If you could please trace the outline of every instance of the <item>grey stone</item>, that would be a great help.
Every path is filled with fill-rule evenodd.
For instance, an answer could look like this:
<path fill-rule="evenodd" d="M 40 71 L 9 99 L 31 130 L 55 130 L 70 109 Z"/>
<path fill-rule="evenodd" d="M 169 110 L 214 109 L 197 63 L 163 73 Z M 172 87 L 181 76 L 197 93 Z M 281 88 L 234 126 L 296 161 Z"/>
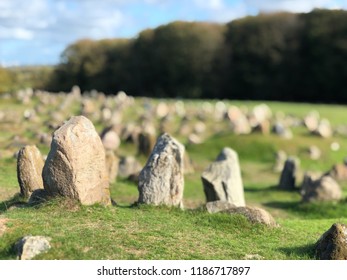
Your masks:
<path fill-rule="evenodd" d="M 225 211 L 231 208 L 235 208 L 236 206 L 233 204 L 227 201 L 223 201 L 220 200 L 216 201 L 207 202 L 205 206 L 209 214 L 210 213 L 216 213 Z"/>
<path fill-rule="evenodd" d="M 301 193 L 303 202 L 322 201 L 334 201 L 342 199 L 342 193 L 341 188 L 335 180 L 331 177 L 327 175 L 321 176 L 323 177 L 318 178 L 309 174 L 305 174 L 304 180 L 303 181 Z"/>
<path fill-rule="evenodd" d="M 108 205 L 110 201 L 109 183 L 106 169 L 105 156 L 105 151 L 100 138 L 91 122 L 85 117 L 84 116 L 73 117 L 60 128 L 54 132 L 51 148 L 44 166 L 42 174 L 45 189 L 49 195 L 58 195 L 75 199 L 86 205 L 97 203 Z"/>
<path fill-rule="evenodd" d="M 322 235 L 317 242 L 315 246 L 315 254 L 317 259 L 322 260 L 347 260 L 347 226 L 344 224 L 336 223 L 331 226 L 331 228 Z"/>
<path fill-rule="evenodd" d="M 224 148 L 217 158 L 215 162 L 211 163 L 203 173 L 201 177 L 207 202 L 214 201 L 218 200 L 227 201 L 238 206 L 245 206 L 245 202 L 244 195 L 243 185 L 238 157 L 237 153 L 233 150 L 229 148 Z"/>
<path fill-rule="evenodd" d="M 299 164 L 297 159 L 292 157 L 289 157 L 285 162 L 284 167 L 283 169 L 280 177 L 279 188 L 283 190 L 295 190 L 296 172 Z"/>
<path fill-rule="evenodd" d="M 158 205 L 162 204 L 170 206 L 178 206 L 183 207 L 183 202 L 182 202 L 184 186 L 184 175 L 183 177 L 184 169 L 184 146 L 168 134 L 165 133 L 159 137 L 153 150 L 145 166 L 142 170 L 139 176 L 138 191 L 139 189 L 139 197 L 138 202 L 141 203 Z"/>
<path fill-rule="evenodd" d="M 41 236 L 25 236 L 17 242 L 16 241 L 15 247 L 17 251 L 18 258 L 21 260 L 30 260 L 37 256 L 38 255 L 47 252 L 51 247 L 50 243 L 51 239 L 52 238 Z"/>
<path fill-rule="evenodd" d="M 17 161 L 17 176 L 20 187 L 20 191 L 22 196 L 28 198 L 34 190 L 39 189 L 43 189 L 43 182 L 41 174 L 43 169 L 44 163 L 42 156 L 40 152 L 36 146 L 26 146 L 19 150 Z"/>
<path fill-rule="evenodd" d="M 122 158 L 121 159 L 119 163 L 118 176 L 123 178 L 127 178 L 131 175 L 139 173 L 142 169 L 142 165 L 137 161 L 135 157 L 129 156 Z"/>

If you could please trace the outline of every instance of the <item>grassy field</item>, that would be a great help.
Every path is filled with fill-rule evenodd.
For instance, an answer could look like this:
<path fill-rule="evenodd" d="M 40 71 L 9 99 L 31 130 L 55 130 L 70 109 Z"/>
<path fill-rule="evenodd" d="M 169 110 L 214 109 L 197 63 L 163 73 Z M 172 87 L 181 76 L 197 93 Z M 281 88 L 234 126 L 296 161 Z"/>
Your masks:
<path fill-rule="evenodd" d="M 324 172 L 329 170 L 333 164 L 342 162 L 347 153 L 347 137 L 340 136 L 324 139 L 309 134 L 301 127 L 293 127 L 294 138 L 290 140 L 280 138 L 274 134 L 264 135 L 257 133 L 246 135 L 233 135 L 227 125 L 206 119 L 207 130 L 204 135 L 205 141 L 201 144 L 189 144 L 186 138 L 177 134 L 178 120 L 172 120 L 172 134 L 184 143 L 187 151 L 194 164 L 195 172 L 185 176 L 184 206 L 185 210 L 163 207 L 142 206 L 131 207 L 138 197 L 137 185 L 125 179 L 118 179 L 111 187 L 111 196 L 119 205 L 106 207 L 100 206 L 82 206 L 75 202 L 58 198 L 37 206 L 29 206 L 23 203 L 17 194 L 19 190 L 16 174 L 16 160 L 12 154 L 20 148 L 20 142 L 31 144 L 37 144 L 43 154 L 47 154 L 49 147 L 39 143 L 34 133 L 38 128 L 49 131 L 41 127 L 43 123 L 19 122 L 0 122 L 0 225 L 5 224 L 7 229 L 0 238 L 0 259 L 16 259 L 13 243 L 25 235 L 43 235 L 51 237 L 52 250 L 40 255 L 36 259 L 236 259 L 247 259 L 251 254 L 260 259 L 314 259 L 314 245 L 322 233 L 329 229 L 334 222 L 347 223 L 347 182 L 340 182 L 343 189 L 343 200 L 339 202 L 305 204 L 300 202 L 301 198 L 299 190 L 291 192 L 276 189 L 280 174 L 272 171 L 275 150 L 282 149 L 288 154 L 298 156 L 301 160 L 300 170 L 297 183 L 299 188 L 304 171 L 310 170 Z M 239 155 L 247 205 L 263 207 L 273 215 L 280 227 L 276 228 L 268 228 L 262 225 L 251 224 L 243 216 L 222 214 L 208 214 L 202 209 L 205 201 L 200 175 L 209 163 L 214 160 L 222 148 L 227 146 L 233 148 Z M 347 107 L 334 105 L 321 105 L 267 102 L 274 113 L 281 111 L 301 118 L 313 109 L 319 111 L 321 116 L 329 119 L 333 126 L 347 124 Z M 14 111 L 22 114 L 25 109 L 38 103 L 35 98 L 26 106 L 12 99 L 0 101 L 0 110 L 9 114 Z M 131 121 L 132 116 L 142 108 L 143 100 L 138 98 L 133 106 L 124 111 L 123 122 Z M 322 156 L 319 161 L 311 160 L 306 150 L 311 145 L 316 145 L 322 150 Z M 122 142 L 118 155 L 136 154 L 136 146 Z M 198 111 L 203 103 L 196 101 L 188 101 L 186 106 Z M 229 102 L 234 105 L 251 107 L 261 102 Z M 66 109 L 70 115 L 78 114 L 78 106 L 73 105 Z M 330 146 L 332 142 L 338 142 L 341 147 L 339 151 L 331 151 Z M 102 129 L 101 123 L 94 122 L 99 133 Z M 13 144 L 15 135 L 20 136 L 19 143 Z M 146 157 L 140 157 L 142 164 L 146 161 Z M 48 106 L 47 111 L 55 109 Z M 43 112 L 42 119 L 47 118 Z"/>

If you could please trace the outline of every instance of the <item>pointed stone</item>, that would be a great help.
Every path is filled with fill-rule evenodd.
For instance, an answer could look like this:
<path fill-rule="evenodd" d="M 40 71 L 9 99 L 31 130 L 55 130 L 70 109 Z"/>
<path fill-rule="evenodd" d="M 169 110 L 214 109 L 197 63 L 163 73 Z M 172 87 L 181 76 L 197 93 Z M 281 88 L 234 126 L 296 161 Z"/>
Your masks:
<path fill-rule="evenodd" d="M 185 149 L 184 146 L 168 134 L 165 133 L 159 137 L 153 150 L 145 166 L 142 170 L 139 176 L 138 191 L 139 189 L 139 197 L 138 202 L 147 204 L 175 206 L 183 206 L 182 202 L 184 186 L 184 179 L 183 175 L 184 171 L 184 153 Z"/>
<path fill-rule="evenodd" d="M 73 117 L 57 130 L 54 133 L 50 151 L 44 166 L 42 175 L 45 189 L 49 195 L 58 195 L 78 200 L 85 205 L 89 205 L 99 203 L 106 205 L 110 204 L 110 198 L 109 185 L 105 161 L 105 152 L 100 138 L 90 120 L 83 116 Z"/>

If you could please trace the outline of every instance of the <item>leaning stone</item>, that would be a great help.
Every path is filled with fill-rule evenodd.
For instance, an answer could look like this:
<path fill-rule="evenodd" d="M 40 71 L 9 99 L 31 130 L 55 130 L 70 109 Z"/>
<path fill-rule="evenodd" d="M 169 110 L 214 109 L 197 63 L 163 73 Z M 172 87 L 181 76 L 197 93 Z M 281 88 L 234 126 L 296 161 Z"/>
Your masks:
<path fill-rule="evenodd" d="M 233 204 L 227 201 L 223 201 L 220 200 L 216 201 L 207 202 L 205 206 L 209 214 L 210 213 L 216 213 L 225 211 L 231 208 L 235 208 L 236 206 Z"/>
<path fill-rule="evenodd" d="M 307 177 L 310 176 L 306 174 L 303 183 L 301 193 L 303 202 L 322 201 L 336 201 L 342 199 L 342 193 L 341 188 L 335 180 L 331 177 L 326 175 L 322 177 L 317 179 L 313 177 L 313 178 Z"/>
<path fill-rule="evenodd" d="M 17 176 L 20 187 L 20 191 L 22 196 L 28 198 L 34 190 L 39 189 L 43 189 L 43 181 L 41 176 L 44 163 L 42 156 L 40 152 L 36 146 L 25 146 L 19 151 L 17 159 Z"/>
<path fill-rule="evenodd" d="M 283 190 L 295 190 L 296 172 L 299 164 L 298 160 L 292 157 L 289 157 L 285 162 L 285 164 L 280 177 L 279 188 Z"/>
<path fill-rule="evenodd" d="M 105 152 L 100 138 L 91 122 L 85 117 L 84 116 L 73 117 L 61 127 L 54 132 L 51 148 L 44 166 L 42 175 L 45 189 L 49 195 L 58 195 L 75 199 L 86 205 L 90 205 L 95 203 L 99 203 L 107 205 L 110 204 L 110 198 L 109 185 L 105 161 Z"/>
<path fill-rule="evenodd" d="M 217 158 L 215 162 L 211 163 L 203 173 L 201 177 L 207 202 L 214 201 L 218 200 L 227 201 L 238 206 L 245 206 L 245 202 L 244 195 L 243 185 L 239 163 L 238 157 L 237 153 L 233 150 L 229 148 L 224 148 Z"/>
<path fill-rule="evenodd" d="M 331 228 L 322 235 L 315 245 L 315 249 L 316 259 L 325 260 L 347 260 L 347 228 L 346 224 L 334 223 Z"/>
<path fill-rule="evenodd" d="M 162 204 L 170 206 L 183 206 L 182 197 L 183 199 L 184 182 L 184 178 L 183 174 L 184 170 L 183 162 L 184 158 L 184 146 L 168 134 L 164 134 L 159 137 L 155 146 L 145 166 L 140 173 L 138 186 L 139 194 L 138 202 L 141 203 L 158 205 Z"/>
<path fill-rule="evenodd" d="M 242 207 L 230 208 L 225 212 L 227 212 L 231 214 L 239 214 L 245 216 L 250 222 L 264 224 L 270 227 L 274 227 L 278 226 L 276 222 L 270 213 L 265 210 L 261 208 L 256 207 L 252 207 L 246 206 L 247 207 Z"/>
<path fill-rule="evenodd" d="M 26 236 L 21 239 L 15 244 L 15 247 L 17 251 L 18 258 L 21 260 L 30 260 L 37 256 L 38 255 L 47 252 L 51 247 L 50 243 L 51 239 L 52 238 L 41 236 Z"/>

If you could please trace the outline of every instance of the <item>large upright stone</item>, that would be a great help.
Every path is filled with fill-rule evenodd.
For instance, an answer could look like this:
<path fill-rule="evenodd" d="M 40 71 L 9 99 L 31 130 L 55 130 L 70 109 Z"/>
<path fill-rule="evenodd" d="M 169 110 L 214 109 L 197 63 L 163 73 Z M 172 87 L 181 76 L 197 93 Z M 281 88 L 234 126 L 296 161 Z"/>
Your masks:
<path fill-rule="evenodd" d="M 297 168 L 299 163 L 298 164 L 298 160 L 292 157 L 289 157 L 285 162 L 284 167 L 283 169 L 280 177 L 279 188 L 283 190 L 291 190 L 295 189 L 296 173 Z"/>
<path fill-rule="evenodd" d="M 105 152 L 101 140 L 94 127 L 91 121 L 82 116 L 73 117 L 57 130 L 54 133 L 50 151 L 44 166 L 42 175 L 45 189 L 50 195 L 58 195 L 75 199 L 86 205 L 90 205 L 95 203 L 110 204 L 110 198 L 108 177 L 105 162 Z"/>
<path fill-rule="evenodd" d="M 139 176 L 138 191 L 139 189 L 139 197 L 138 202 L 141 203 L 158 205 L 162 204 L 172 206 L 183 206 L 182 202 L 184 186 L 184 153 L 185 149 L 184 146 L 168 134 L 165 133 L 159 137 L 153 150 L 145 166 L 142 170 Z"/>
<path fill-rule="evenodd" d="M 233 150 L 229 148 L 224 148 L 217 158 L 215 162 L 211 163 L 203 173 L 201 177 L 203 182 L 204 190 L 207 202 L 212 201 L 220 200 L 229 202 L 235 205 L 236 207 L 245 206 L 244 192 L 243 185 L 238 157 L 237 153 Z"/>
<path fill-rule="evenodd" d="M 20 188 L 21 195 L 27 198 L 31 195 L 34 190 L 39 189 L 43 189 L 42 171 L 44 164 L 44 162 L 41 154 L 37 147 L 33 145 L 34 146 L 26 146 L 20 149 L 17 160 L 17 176 Z"/>

